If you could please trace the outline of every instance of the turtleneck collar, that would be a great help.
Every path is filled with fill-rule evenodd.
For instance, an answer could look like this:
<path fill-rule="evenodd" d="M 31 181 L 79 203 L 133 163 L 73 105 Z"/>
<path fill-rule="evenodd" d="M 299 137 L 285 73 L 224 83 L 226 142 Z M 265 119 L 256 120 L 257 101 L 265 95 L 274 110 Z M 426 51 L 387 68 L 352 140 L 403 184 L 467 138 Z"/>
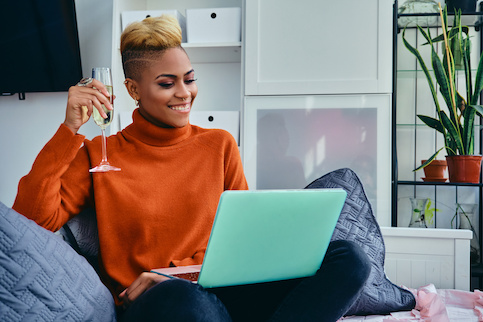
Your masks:
<path fill-rule="evenodd" d="M 185 126 L 181 128 L 162 128 L 151 123 L 142 116 L 138 109 L 135 109 L 133 113 L 133 123 L 127 127 L 126 127 L 124 131 L 146 144 L 154 146 L 169 146 L 174 145 L 188 138 L 191 134 L 191 126 L 189 123 Z"/>

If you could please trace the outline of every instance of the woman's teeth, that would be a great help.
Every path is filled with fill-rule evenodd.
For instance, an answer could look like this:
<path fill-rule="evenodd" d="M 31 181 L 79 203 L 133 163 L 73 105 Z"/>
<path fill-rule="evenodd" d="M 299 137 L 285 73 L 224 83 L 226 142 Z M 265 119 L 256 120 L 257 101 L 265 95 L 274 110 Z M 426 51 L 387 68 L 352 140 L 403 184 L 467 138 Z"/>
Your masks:
<path fill-rule="evenodd" d="M 169 108 L 175 110 L 179 111 L 188 110 L 190 108 L 190 104 L 189 103 L 184 105 L 169 106 Z"/>

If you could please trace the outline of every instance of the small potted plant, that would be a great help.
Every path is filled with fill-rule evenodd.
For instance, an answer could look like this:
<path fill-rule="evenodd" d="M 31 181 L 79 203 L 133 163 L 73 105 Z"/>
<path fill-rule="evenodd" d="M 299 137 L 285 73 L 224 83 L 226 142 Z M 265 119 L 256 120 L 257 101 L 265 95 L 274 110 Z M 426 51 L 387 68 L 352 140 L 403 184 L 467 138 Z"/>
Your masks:
<path fill-rule="evenodd" d="M 450 182 L 467 182 L 478 183 L 480 174 L 482 156 L 474 154 L 474 124 L 476 115 L 483 115 L 483 107 L 478 102 L 483 86 L 483 59 L 479 59 L 474 86 L 473 81 L 470 60 L 470 40 L 468 36 L 468 27 L 461 25 L 461 11 L 456 11 L 452 28 L 448 30 L 447 17 L 447 10 L 440 7 L 440 13 L 442 28 L 442 34 L 434 38 L 421 27 L 416 26 L 426 40 L 431 49 L 431 61 L 432 71 L 440 92 L 445 104 L 446 108 L 440 103 L 433 78 L 418 50 L 409 44 L 405 37 L 406 28 L 404 29 L 402 39 L 405 46 L 417 59 L 426 77 L 436 109 L 436 118 L 418 114 L 419 119 L 428 126 L 441 133 L 444 138 L 445 145 L 434 153 L 430 158 L 414 171 L 425 167 L 433 161 L 441 150 L 445 148 Z M 454 54 L 449 45 L 449 41 L 456 43 L 462 55 L 465 77 L 465 91 L 463 95 L 455 89 L 455 71 Z M 444 42 L 443 54 L 439 58 L 434 45 L 438 42 Z"/>
<path fill-rule="evenodd" d="M 447 164 L 446 160 L 436 160 L 436 159 L 434 160 L 428 164 L 427 162 L 429 160 L 421 160 L 421 164 L 424 165 L 423 164 L 427 163 L 427 165 L 423 168 L 425 176 L 422 181 L 435 182 L 444 182 L 447 180 L 446 173 L 447 168 Z"/>

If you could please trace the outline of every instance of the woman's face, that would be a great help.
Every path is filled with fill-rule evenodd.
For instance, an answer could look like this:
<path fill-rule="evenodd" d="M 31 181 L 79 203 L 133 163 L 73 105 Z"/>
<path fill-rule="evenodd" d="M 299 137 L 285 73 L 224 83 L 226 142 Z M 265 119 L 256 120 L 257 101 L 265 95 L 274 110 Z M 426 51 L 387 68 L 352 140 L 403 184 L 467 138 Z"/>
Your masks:
<path fill-rule="evenodd" d="M 154 124 L 163 127 L 173 127 L 178 128 L 186 126 L 189 121 L 189 114 L 198 91 L 194 76 L 194 72 L 187 54 L 180 48 L 172 48 L 166 50 L 160 57 L 142 71 L 140 79 L 134 83 L 137 85 L 140 112 L 145 118 Z"/>

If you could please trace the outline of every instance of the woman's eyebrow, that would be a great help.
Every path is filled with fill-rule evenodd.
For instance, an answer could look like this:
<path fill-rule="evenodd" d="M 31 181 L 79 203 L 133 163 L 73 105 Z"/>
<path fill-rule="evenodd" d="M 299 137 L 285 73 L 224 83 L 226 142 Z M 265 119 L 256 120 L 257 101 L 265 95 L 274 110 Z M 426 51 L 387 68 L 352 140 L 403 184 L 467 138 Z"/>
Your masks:
<path fill-rule="evenodd" d="M 163 74 L 159 75 L 155 78 L 157 79 L 161 77 L 177 78 L 177 75 L 171 74 Z M 191 70 L 184 74 L 183 76 L 186 76 L 194 72 L 194 69 L 191 69 Z"/>

